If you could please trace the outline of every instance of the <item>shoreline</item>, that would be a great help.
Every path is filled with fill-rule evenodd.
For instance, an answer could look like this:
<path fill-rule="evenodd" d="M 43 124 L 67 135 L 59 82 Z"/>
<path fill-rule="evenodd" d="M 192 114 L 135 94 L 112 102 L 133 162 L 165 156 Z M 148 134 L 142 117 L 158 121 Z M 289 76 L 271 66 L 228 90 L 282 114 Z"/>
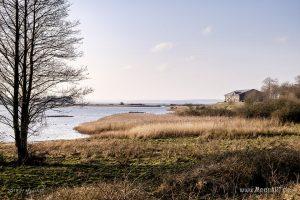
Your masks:
<path fill-rule="evenodd" d="M 60 123 L 61 124 L 71 124 L 67 125 L 58 126 L 64 129 L 54 129 L 58 131 L 53 132 L 51 127 L 50 130 L 51 133 L 42 131 L 38 136 L 33 138 L 32 141 L 28 142 L 32 144 L 40 142 L 59 141 L 73 141 L 79 139 L 84 139 L 90 137 L 86 134 L 84 134 L 77 132 L 79 131 L 74 130 L 75 127 L 83 123 L 101 119 L 112 115 L 119 114 L 119 112 L 115 112 L 111 114 L 107 115 L 102 113 L 102 111 L 93 115 L 97 116 L 91 119 L 85 117 L 81 120 L 76 121 L 80 117 L 80 113 L 71 113 L 69 111 L 61 114 L 50 114 L 46 116 L 47 120 L 49 119 L 50 124 L 52 127 L 56 124 Z M 81 105 L 69 106 L 69 109 L 73 110 L 79 110 L 83 109 L 85 113 L 90 111 L 94 112 L 94 110 L 98 109 L 103 110 L 107 110 L 114 109 L 122 111 L 124 110 L 127 111 L 126 114 L 140 114 L 151 113 L 151 108 L 155 111 L 159 112 L 161 110 L 165 110 L 167 113 L 169 109 L 168 107 L 150 107 L 151 106 L 145 107 L 146 106 L 138 107 L 133 107 L 133 104 L 130 108 L 127 105 L 123 106 L 119 106 L 117 105 L 113 106 L 106 104 L 102 104 L 101 106 L 97 106 L 93 109 L 93 105 Z M 0 135 L 0 144 L 12 144 L 14 143 L 11 130 L 6 131 L 11 134 L 6 134 Z M 48 133 L 49 137 L 44 138 L 44 134 L 46 137 Z M 87 112 L 84 107 L 89 110 Z M 63 133 L 60 133 L 60 130 L 62 130 Z M 47 126 L 44 128 L 46 129 L 49 127 Z M 75 119 L 76 123 L 73 123 Z"/>
<path fill-rule="evenodd" d="M 150 104 L 123 104 L 125 105 L 119 104 L 108 104 L 110 103 L 104 104 L 100 104 L 102 103 L 98 104 L 99 103 L 94 104 L 86 103 L 88 104 L 76 104 L 71 106 L 84 107 L 118 107 L 123 108 L 123 107 L 127 108 L 125 107 L 134 108 L 154 108 L 169 107 L 173 105 L 165 104 L 152 104 L 154 105 Z"/>

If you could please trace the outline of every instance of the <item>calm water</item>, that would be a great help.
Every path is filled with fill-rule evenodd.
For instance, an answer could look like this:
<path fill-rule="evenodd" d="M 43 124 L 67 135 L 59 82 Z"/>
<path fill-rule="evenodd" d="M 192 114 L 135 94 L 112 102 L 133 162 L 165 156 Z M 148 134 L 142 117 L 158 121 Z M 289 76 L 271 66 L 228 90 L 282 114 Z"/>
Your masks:
<path fill-rule="evenodd" d="M 75 106 L 61 109 L 60 112 L 51 111 L 47 113 L 47 116 L 66 115 L 74 117 L 52 118 L 47 118 L 47 126 L 40 131 L 38 135 L 33 135 L 28 138 L 32 142 L 38 141 L 59 140 L 66 140 L 82 138 L 87 137 L 86 135 L 83 135 L 73 130 L 74 127 L 82 123 L 97 120 L 101 118 L 115 114 L 123 113 L 136 112 L 143 112 L 155 114 L 163 114 L 167 113 L 167 107 L 136 107 L 138 108 L 130 107 L 79 107 Z M 0 142 L 12 142 L 14 141 L 12 137 L 11 130 L 2 124 L 0 124 Z M 0 106 L 0 112 L 1 114 L 5 113 L 4 108 Z"/>

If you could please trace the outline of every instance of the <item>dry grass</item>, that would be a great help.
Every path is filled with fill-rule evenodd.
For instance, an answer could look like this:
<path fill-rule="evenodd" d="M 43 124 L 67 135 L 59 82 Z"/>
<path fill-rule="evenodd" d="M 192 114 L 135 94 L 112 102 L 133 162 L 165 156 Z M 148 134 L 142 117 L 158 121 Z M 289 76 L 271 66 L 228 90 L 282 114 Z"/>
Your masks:
<path fill-rule="evenodd" d="M 63 188 L 53 192 L 44 195 L 38 196 L 33 196 L 29 199 L 60 200 L 117 200 L 131 200 L 133 199 L 138 200 L 142 200 L 149 199 L 147 200 L 164 199 L 162 198 L 156 198 L 152 196 L 148 193 L 144 191 L 142 187 L 138 186 L 134 186 L 130 183 L 126 182 L 117 182 L 113 183 L 104 183 L 87 186 L 78 187 L 74 188 Z M 251 200 L 255 199 L 266 200 L 295 200 L 300 199 L 300 184 L 296 185 L 291 185 L 290 187 L 284 188 L 283 193 L 280 195 L 269 194 L 261 195 L 249 195 L 248 197 L 240 198 L 234 197 L 236 198 L 224 197 L 219 199 L 234 200 L 238 199 Z M 192 194 L 186 195 L 186 199 L 193 200 L 199 199 L 199 196 Z M 157 190 L 165 190 L 171 188 L 166 184 L 162 184 Z M 176 200 L 181 198 L 174 194 L 170 198 Z M 202 187 L 203 185 L 200 181 L 197 184 L 198 187 Z M 207 196 L 206 199 L 218 199 Z"/>
<path fill-rule="evenodd" d="M 209 157 L 215 161 L 196 166 L 180 174 L 174 174 L 167 178 L 158 192 L 163 195 L 172 193 L 176 190 L 177 193 L 195 193 L 201 196 L 207 194 L 211 195 L 211 197 L 216 197 L 221 194 L 224 197 L 231 197 L 240 193 L 245 194 L 244 192 L 241 192 L 241 188 L 254 188 L 258 187 L 264 189 L 279 188 L 283 188 L 274 192 L 256 192 L 256 195 L 260 193 L 266 195 L 276 195 L 279 200 L 283 192 L 285 194 L 297 195 L 297 186 L 290 191 L 283 191 L 284 187 L 293 182 L 299 183 L 299 167 L 300 155 L 298 151 L 283 147 L 279 147 L 267 150 L 254 149 L 245 151 L 237 151 L 233 153 L 221 155 L 216 155 L 216 158 Z M 255 195 L 255 191 L 247 193 Z"/>
<path fill-rule="evenodd" d="M 15 147 L 11 144 L 0 144 L 0 152 L 4 157 L 3 167 L 0 163 L 0 195 L 4 199 L 16 199 L 23 196 L 19 193 L 28 190 L 38 192 L 25 196 L 34 199 L 61 199 L 65 200 L 78 199 L 92 200 L 97 199 L 181 199 L 269 199 L 298 199 L 299 195 L 300 165 L 300 144 L 299 125 L 281 125 L 275 121 L 267 120 L 249 120 L 237 118 L 213 117 L 183 117 L 171 115 L 122 114 L 109 117 L 77 127 L 81 131 L 94 136 L 84 139 L 68 141 L 45 142 L 30 144 L 30 150 L 36 155 L 44 155 L 45 160 L 37 165 L 15 168 L 11 163 L 15 158 Z M 276 187 L 290 188 L 279 193 L 245 193 L 239 192 L 239 188 L 267 188 Z M 141 139 L 139 138 L 165 138 L 163 139 Z M 184 137 L 186 136 L 202 136 L 200 137 Z"/>
<path fill-rule="evenodd" d="M 123 139 L 91 137 L 86 139 L 71 141 L 45 142 L 32 144 L 30 148 L 36 153 L 47 152 L 46 160 L 44 165 L 15 168 L 8 164 L 0 168 L 0 181 L 4 184 L 0 188 L 0 194 L 10 194 L 6 189 L 15 189 L 19 191 L 30 189 L 38 191 L 44 189 L 41 193 L 32 194 L 32 199 L 128 199 L 177 199 L 249 199 L 283 199 L 280 193 L 273 198 L 271 194 L 265 197 L 260 194 L 235 194 L 235 189 L 241 187 L 245 188 L 258 186 L 265 187 L 278 186 L 287 187 L 293 184 L 297 184 L 300 170 L 300 136 L 278 137 L 263 137 L 254 139 L 222 140 L 204 140 L 200 138 L 175 138 L 160 140 Z M 0 145 L 0 152 L 5 156 L 5 160 L 10 161 L 9 156 L 14 154 L 14 145 Z M 286 196 L 297 196 L 297 187 L 282 194 Z M 17 199 L 16 196 L 7 196 L 7 199 Z"/>
<path fill-rule="evenodd" d="M 255 138 L 261 136 L 269 137 L 278 135 L 282 136 L 289 135 L 300 135 L 300 131 L 299 128 L 293 125 L 283 125 L 276 121 L 272 120 L 235 118 L 221 117 L 188 117 L 172 115 L 173 114 L 165 115 L 137 114 L 121 114 L 104 118 L 97 121 L 83 124 L 76 127 L 75 128 L 78 132 L 86 134 L 97 135 L 100 137 L 106 137 L 111 138 L 115 137 L 136 138 L 156 138 L 177 137 L 200 136 L 206 138 Z"/>
<path fill-rule="evenodd" d="M 287 188 L 285 188 L 285 189 L 282 196 L 284 200 L 295 200 L 300 199 L 300 184 L 296 184 L 296 185 L 291 186 Z"/>
<path fill-rule="evenodd" d="M 56 191 L 37 197 L 32 197 L 32 199 L 57 200 L 114 200 L 129 200 L 133 199 L 137 200 L 148 199 L 154 199 L 147 194 L 143 189 L 141 185 L 135 185 L 128 181 L 119 181 L 121 182 L 106 183 L 102 183 L 79 187 L 71 188 L 62 188 Z"/>

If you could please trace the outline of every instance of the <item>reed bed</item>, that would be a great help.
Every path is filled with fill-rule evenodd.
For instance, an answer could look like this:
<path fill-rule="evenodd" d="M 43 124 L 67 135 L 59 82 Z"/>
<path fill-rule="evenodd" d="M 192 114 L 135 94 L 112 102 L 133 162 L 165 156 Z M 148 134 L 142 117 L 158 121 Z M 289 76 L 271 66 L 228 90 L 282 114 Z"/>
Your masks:
<path fill-rule="evenodd" d="M 74 128 L 80 133 L 92 135 L 97 135 L 97 137 L 112 138 L 152 138 L 156 139 L 170 137 L 190 137 L 219 138 L 225 139 L 244 138 L 269 137 L 276 136 L 300 135 L 299 127 L 292 124 L 286 124 L 284 125 L 275 120 L 263 119 L 247 119 L 235 117 L 193 117 L 179 116 L 170 114 L 166 115 L 138 114 L 121 114 L 104 118 L 97 121 L 83 124 Z"/>

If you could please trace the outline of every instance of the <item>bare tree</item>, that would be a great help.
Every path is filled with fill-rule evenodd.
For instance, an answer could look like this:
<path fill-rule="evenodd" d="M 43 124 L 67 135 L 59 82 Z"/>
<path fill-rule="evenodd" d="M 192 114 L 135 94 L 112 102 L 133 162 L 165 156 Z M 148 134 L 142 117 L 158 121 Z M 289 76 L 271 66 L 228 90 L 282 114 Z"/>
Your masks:
<path fill-rule="evenodd" d="M 262 91 L 264 92 L 267 99 L 277 99 L 279 96 L 279 83 L 277 79 L 273 79 L 269 77 L 267 78 L 263 81 Z"/>
<path fill-rule="evenodd" d="M 300 75 L 297 75 L 299 76 L 295 76 L 297 77 L 295 78 L 296 84 L 300 86 Z"/>
<path fill-rule="evenodd" d="M 295 84 L 295 95 L 299 100 L 300 98 L 300 75 L 298 75 L 295 79 L 296 83 Z"/>
<path fill-rule="evenodd" d="M 10 127 L 14 130 L 15 143 L 18 151 L 18 160 L 20 164 L 25 163 L 28 157 L 28 149 L 27 145 L 28 135 L 36 130 L 36 127 L 41 124 L 47 110 L 57 108 L 75 103 L 69 99 L 78 98 L 91 91 L 88 89 L 83 89 L 77 86 L 78 82 L 86 78 L 85 68 L 77 68 L 70 66 L 69 61 L 73 60 L 82 54 L 76 50 L 81 40 L 78 36 L 79 31 L 76 28 L 79 23 L 68 20 L 68 13 L 70 5 L 67 0 L 0 0 L 0 103 L 5 107 L 10 116 L 0 116 L 0 121 Z"/>

